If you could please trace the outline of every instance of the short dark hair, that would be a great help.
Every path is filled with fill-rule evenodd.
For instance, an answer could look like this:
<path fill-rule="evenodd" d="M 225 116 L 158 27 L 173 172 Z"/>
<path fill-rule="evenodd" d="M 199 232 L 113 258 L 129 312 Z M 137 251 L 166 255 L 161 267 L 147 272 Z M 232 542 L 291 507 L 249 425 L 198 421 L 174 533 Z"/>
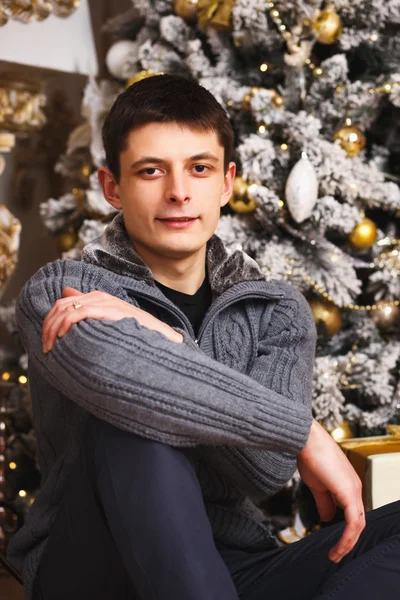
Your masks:
<path fill-rule="evenodd" d="M 224 148 L 224 171 L 226 172 L 233 153 L 234 139 L 234 133 L 227 114 L 222 106 L 210 92 L 195 82 L 180 76 L 165 74 L 148 77 L 133 84 L 117 97 L 104 122 L 102 130 L 102 136 L 107 165 L 117 182 L 120 177 L 120 154 L 125 148 L 128 135 L 135 128 L 152 122 L 181 124 L 193 129 L 215 131 L 218 137 L 219 142 Z"/>

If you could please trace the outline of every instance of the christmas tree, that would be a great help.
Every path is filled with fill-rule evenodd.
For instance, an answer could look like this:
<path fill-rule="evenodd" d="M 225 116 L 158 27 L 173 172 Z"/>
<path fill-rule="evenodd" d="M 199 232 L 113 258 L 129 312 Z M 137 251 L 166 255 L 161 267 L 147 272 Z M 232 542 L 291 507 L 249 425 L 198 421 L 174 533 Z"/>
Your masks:
<path fill-rule="evenodd" d="M 56 169 L 71 181 L 71 193 L 41 204 L 41 215 L 49 231 L 58 237 L 63 258 L 79 259 L 82 246 L 101 234 L 116 212 L 104 199 L 95 177 L 97 167 L 104 164 L 100 127 L 117 94 L 144 77 L 171 72 L 197 81 L 213 93 L 230 116 L 236 135 L 235 158 L 238 168 L 233 197 L 221 216 L 217 233 L 229 248 L 242 248 L 258 262 L 268 279 L 285 279 L 308 297 L 319 331 L 312 407 L 316 418 L 336 437 L 382 434 L 388 423 L 400 423 L 400 234 L 400 166 L 400 1 L 388 0 L 385 4 L 363 0 L 338 0 L 332 5 L 319 0 L 268 2 L 257 0 L 132 0 L 132 9 L 109 22 L 105 29 L 116 37 L 105 58 L 111 78 L 87 83 L 82 109 L 84 123 L 72 132 L 65 155 L 61 157 Z"/>

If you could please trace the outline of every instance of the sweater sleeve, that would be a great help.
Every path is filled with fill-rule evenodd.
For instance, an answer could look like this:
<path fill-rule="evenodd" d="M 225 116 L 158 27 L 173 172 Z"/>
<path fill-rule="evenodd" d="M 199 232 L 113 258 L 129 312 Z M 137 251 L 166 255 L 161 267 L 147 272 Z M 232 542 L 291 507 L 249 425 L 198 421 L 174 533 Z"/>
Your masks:
<path fill-rule="evenodd" d="M 281 284 L 285 287 L 286 297 L 274 307 L 274 313 L 265 330 L 261 331 L 257 356 L 248 374 L 264 386 L 285 396 L 292 401 L 294 407 L 305 405 L 311 415 L 312 380 L 316 340 L 316 330 L 314 320 L 308 304 L 302 294 L 287 285 Z M 224 460 L 223 469 L 225 474 L 230 473 L 232 478 L 236 483 L 240 482 L 240 488 L 255 500 L 277 493 L 289 480 L 297 470 L 296 454 L 289 452 L 280 452 L 255 448 L 225 446 L 218 449 L 219 460 Z M 269 368 L 272 363 L 274 368 Z"/>
<path fill-rule="evenodd" d="M 57 299 L 62 297 L 62 288 L 73 287 L 85 293 L 97 289 L 126 299 L 124 290 L 113 285 L 105 270 L 77 261 L 56 261 L 46 265 L 24 286 L 18 298 L 16 312 L 19 331 L 30 360 L 49 383 L 79 405 L 94 415 L 122 429 L 174 446 L 191 446 L 199 444 L 224 444 L 286 451 L 296 453 L 305 445 L 311 424 L 311 415 L 305 399 L 296 404 L 284 393 L 279 393 L 205 355 L 190 343 L 173 343 L 160 333 L 143 327 L 133 318 L 124 318 L 118 321 L 87 319 L 73 325 L 67 334 L 57 340 L 52 350 L 46 355 L 42 350 L 41 336 L 43 321 Z M 290 396 L 298 389 L 297 376 L 289 374 L 292 389 Z M 287 352 L 296 352 L 300 361 L 303 348 L 301 343 L 294 348 L 288 348 Z"/>

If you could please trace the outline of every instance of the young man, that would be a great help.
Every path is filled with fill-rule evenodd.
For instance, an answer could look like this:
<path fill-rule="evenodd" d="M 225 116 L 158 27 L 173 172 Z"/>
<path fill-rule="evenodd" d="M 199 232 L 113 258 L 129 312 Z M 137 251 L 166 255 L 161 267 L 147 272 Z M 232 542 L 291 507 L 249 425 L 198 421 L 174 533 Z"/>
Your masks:
<path fill-rule="evenodd" d="M 230 161 L 234 135 L 225 112 L 209 92 L 197 84 L 175 76 L 163 75 L 142 80 L 119 95 L 102 128 L 107 166 L 99 169 L 99 178 L 105 197 L 119 212 L 102 237 L 85 247 L 82 261 L 59 260 L 46 265 L 22 288 L 17 307 L 18 325 L 29 356 L 29 371 L 42 477 L 41 489 L 22 530 L 13 538 L 8 557 L 24 574 L 28 597 L 46 599 L 239 600 L 338 598 L 377 598 L 378 578 L 380 596 L 399 586 L 399 502 L 369 514 L 366 529 L 359 479 L 330 436 L 311 417 L 311 394 L 316 329 L 306 301 L 296 290 L 281 282 L 266 282 L 256 263 L 241 251 L 229 253 L 214 233 L 221 210 L 231 196 L 236 164 Z M 290 547 L 279 547 L 254 502 L 281 489 L 297 468 L 315 497 L 322 520 L 330 520 L 335 514 L 335 501 L 344 508 L 346 523 L 325 528 Z"/>

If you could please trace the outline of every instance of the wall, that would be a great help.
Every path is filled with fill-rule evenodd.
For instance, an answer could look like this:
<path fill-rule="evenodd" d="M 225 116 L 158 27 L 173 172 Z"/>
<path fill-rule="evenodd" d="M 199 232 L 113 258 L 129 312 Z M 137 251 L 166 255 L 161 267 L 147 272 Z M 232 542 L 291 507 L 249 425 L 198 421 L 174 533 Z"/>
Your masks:
<path fill-rule="evenodd" d="M 47 33 L 46 22 L 23 25 L 10 22 L 0 30 L 0 82 L 2 74 L 12 74 L 23 79 L 38 79 L 45 83 L 49 106 L 63 98 L 64 108 L 68 115 L 54 113 L 47 129 L 50 139 L 39 141 L 37 133 L 27 140 L 19 140 L 15 149 L 8 155 L 4 155 L 7 162 L 6 170 L 0 178 L 0 199 L 22 223 L 22 232 L 18 265 L 1 297 L 1 304 L 5 305 L 15 298 L 23 284 L 43 265 L 59 257 L 55 239 L 50 236 L 39 219 L 39 204 L 51 197 L 57 197 L 64 191 L 69 191 L 67 182 L 53 173 L 51 157 L 47 159 L 35 151 L 35 147 L 47 141 L 51 153 L 56 154 L 63 151 L 67 135 L 74 125 L 81 121 L 80 107 L 83 90 L 87 80 L 86 76 L 75 73 L 69 73 L 9 62 L 3 59 L 8 55 L 3 40 L 7 37 L 6 32 L 8 27 L 18 25 L 24 28 L 27 37 L 21 53 L 26 63 L 31 61 L 29 55 L 34 56 L 30 28 L 35 27 L 37 40 L 53 33 Z M 130 0 L 90 0 L 88 4 L 93 24 L 94 40 L 100 75 L 105 77 L 104 58 L 111 40 L 101 32 L 102 25 L 111 17 L 121 13 L 132 6 Z M 65 46 L 66 39 L 70 39 L 71 61 L 74 54 L 72 49 L 76 39 L 69 32 L 69 38 L 62 38 Z M 67 27 L 68 20 L 49 17 L 48 21 L 59 22 L 62 26 Z M 71 124 L 65 131 L 63 123 L 68 125 L 68 119 Z M 59 33 L 59 24 L 54 26 Z M 21 186 L 21 176 L 25 180 Z"/>
<path fill-rule="evenodd" d="M 92 74 L 96 75 L 98 71 L 97 58 L 88 0 L 80 0 L 79 8 L 65 19 L 51 15 L 43 21 L 26 24 L 11 19 L 0 31 L 0 58 L 5 61 L 73 73 Z"/>

